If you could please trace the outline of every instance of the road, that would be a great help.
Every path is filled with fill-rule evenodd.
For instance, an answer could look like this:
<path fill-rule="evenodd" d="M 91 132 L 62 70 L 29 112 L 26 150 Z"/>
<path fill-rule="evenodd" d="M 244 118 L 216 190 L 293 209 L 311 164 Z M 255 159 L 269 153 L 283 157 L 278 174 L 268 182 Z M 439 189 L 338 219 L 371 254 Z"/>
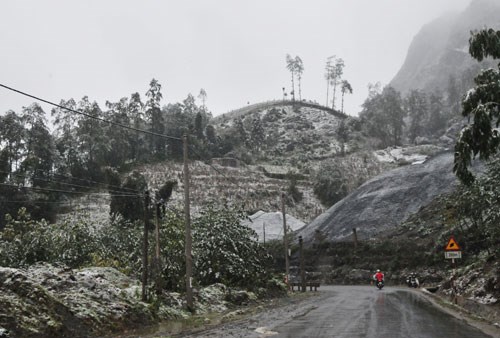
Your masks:
<path fill-rule="evenodd" d="M 409 338 L 430 338 L 434 337 L 475 338 L 492 337 L 445 312 L 441 310 L 418 291 L 410 289 L 391 287 L 387 287 L 382 290 L 367 286 L 322 286 L 315 296 L 274 309 L 266 309 L 251 317 L 236 322 L 223 324 L 215 328 L 194 334 L 181 335 L 181 337 L 287 337 L 301 338 L 322 337 L 353 338 L 359 337 L 386 338 L 400 337 Z"/>

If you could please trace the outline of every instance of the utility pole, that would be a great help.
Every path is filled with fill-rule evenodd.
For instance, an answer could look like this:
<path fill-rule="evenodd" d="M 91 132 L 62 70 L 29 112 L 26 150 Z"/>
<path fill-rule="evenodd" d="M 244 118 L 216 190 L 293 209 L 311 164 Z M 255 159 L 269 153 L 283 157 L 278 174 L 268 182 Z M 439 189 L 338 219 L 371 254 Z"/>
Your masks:
<path fill-rule="evenodd" d="M 146 189 L 144 199 L 144 217 L 143 250 L 142 265 L 143 269 L 142 274 L 142 301 L 147 302 L 147 294 L 148 272 L 148 221 L 149 223 L 148 214 L 149 203 L 150 199 L 149 193 Z"/>
<path fill-rule="evenodd" d="M 357 231 L 356 228 L 351 229 L 353 230 L 354 247 L 356 250 L 358 243 Z"/>
<path fill-rule="evenodd" d="M 159 226 L 160 220 L 160 207 L 161 203 L 157 201 L 156 205 L 155 228 L 155 239 L 156 243 L 155 258 L 154 266 L 155 274 L 155 283 L 157 295 L 161 293 L 161 274 L 160 251 L 160 230 L 159 232 L 160 224 Z"/>
<path fill-rule="evenodd" d="M 265 222 L 263 222 L 263 244 L 265 244 L 266 240 L 265 226 Z"/>
<path fill-rule="evenodd" d="M 284 235 L 283 240 L 284 240 L 285 256 L 285 262 L 286 274 L 285 278 L 286 278 L 287 285 L 289 285 L 289 255 L 288 248 L 287 227 L 286 223 L 285 204 L 285 194 L 286 193 L 282 192 L 281 197 L 281 203 L 282 211 Z"/>
<path fill-rule="evenodd" d="M 186 270 L 186 299 L 187 307 L 189 311 L 194 312 L 193 302 L 192 283 L 192 239 L 191 234 L 190 211 L 189 181 L 188 153 L 188 139 L 186 133 L 183 136 L 184 174 L 184 195 L 185 201 L 184 205 L 185 221 L 185 248 Z"/>
<path fill-rule="evenodd" d="M 160 237 L 159 230 L 160 208 L 160 204 L 158 201 L 156 204 L 156 208 L 155 227 L 155 235 L 156 245 L 155 256 L 157 263 L 159 263 L 160 257 Z"/>
<path fill-rule="evenodd" d="M 304 265 L 303 245 L 303 240 L 302 236 L 299 236 L 299 243 L 300 263 L 300 268 L 301 280 L 302 292 L 305 292 L 306 290 L 305 268 Z"/>

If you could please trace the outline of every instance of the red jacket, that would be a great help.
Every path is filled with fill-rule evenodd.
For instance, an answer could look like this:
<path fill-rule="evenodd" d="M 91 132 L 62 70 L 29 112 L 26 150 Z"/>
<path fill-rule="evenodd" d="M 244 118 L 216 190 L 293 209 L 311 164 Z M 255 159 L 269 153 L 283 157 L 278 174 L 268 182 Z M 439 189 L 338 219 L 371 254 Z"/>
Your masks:
<path fill-rule="evenodd" d="M 383 281 L 384 279 L 384 274 L 381 272 L 377 272 L 375 275 L 375 279 L 378 281 Z"/>

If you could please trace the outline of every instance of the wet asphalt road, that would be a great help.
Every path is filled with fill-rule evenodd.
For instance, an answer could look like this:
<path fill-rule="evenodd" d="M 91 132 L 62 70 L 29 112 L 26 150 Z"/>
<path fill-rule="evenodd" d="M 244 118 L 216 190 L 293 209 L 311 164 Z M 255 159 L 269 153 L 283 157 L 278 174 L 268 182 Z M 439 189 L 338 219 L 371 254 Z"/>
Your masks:
<path fill-rule="evenodd" d="M 304 300 L 296 304 L 290 304 L 281 308 L 266 310 L 247 319 L 233 323 L 228 323 L 214 329 L 182 337 L 287 337 L 300 338 L 325 337 L 354 338 L 358 337 L 385 338 L 401 337 L 408 338 L 430 338 L 434 337 L 473 338 L 491 337 L 464 322 L 440 310 L 427 299 L 418 291 L 403 288 L 387 287 L 379 291 L 375 287 L 363 286 L 321 286 L 320 291 L 313 297 Z"/>

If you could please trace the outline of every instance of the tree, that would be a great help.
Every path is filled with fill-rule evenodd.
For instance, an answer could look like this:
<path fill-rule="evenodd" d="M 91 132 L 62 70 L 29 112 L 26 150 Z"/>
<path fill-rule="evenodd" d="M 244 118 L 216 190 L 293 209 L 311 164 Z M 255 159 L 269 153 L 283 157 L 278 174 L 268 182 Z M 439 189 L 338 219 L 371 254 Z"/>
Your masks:
<path fill-rule="evenodd" d="M 333 70 L 331 74 L 331 83 L 333 88 L 332 103 L 332 109 L 335 109 L 336 89 L 339 83 L 341 83 L 341 79 L 343 74 L 344 63 L 343 59 L 339 58 L 335 60 L 335 64 L 333 68 Z"/>
<path fill-rule="evenodd" d="M 344 198 L 348 193 L 348 183 L 346 178 L 341 171 L 341 169 L 333 162 L 323 162 L 320 166 L 319 170 L 313 175 L 313 190 L 315 194 L 324 206 L 329 207 Z"/>
<path fill-rule="evenodd" d="M 403 131 L 405 113 L 400 93 L 390 86 L 386 86 L 381 93 L 371 92 L 368 99 L 363 103 L 363 110 L 360 114 L 360 118 L 364 121 L 364 127 L 368 135 L 380 139 L 382 147 L 397 145 L 401 144 Z"/>
<path fill-rule="evenodd" d="M 201 105 L 202 110 L 206 111 L 206 104 L 207 94 L 205 90 L 206 89 L 201 88 L 198 97 L 202 102 L 202 107 Z"/>
<path fill-rule="evenodd" d="M 325 77 L 327 84 L 326 106 L 330 105 L 329 104 L 329 88 L 332 74 L 333 70 L 333 66 L 332 63 L 336 56 L 331 56 L 327 58 L 327 60 L 325 68 Z"/>
<path fill-rule="evenodd" d="M 207 205 L 193 222 L 193 248 L 197 278 L 203 286 L 219 282 L 235 286 L 253 286 L 260 280 L 265 281 L 264 263 L 268 258 L 263 249 L 256 240 L 256 234 L 252 229 L 240 223 L 244 217 L 244 213 L 240 210 L 227 206 Z"/>
<path fill-rule="evenodd" d="M 21 166 L 21 172 L 25 174 L 27 178 L 31 178 L 31 183 L 35 186 L 43 187 L 48 185 L 47 180 L 49 177 L 55 161 L 56 152 L 53 138 L 46 125 L 46 121 L 45 113 L 39 104 L 35 103 L 23 109 L 22 121 L 24 121 L 26 132 L 26 151 Z"/>
<path fill-rule="evenodd" d="M 480 72 L 474 80 L 476 86 L 467 93 L 462 102 L 462 115 L 473 119 L 473 123 L 463 127 L 455 146 L 454 171 L 458 178 L 465 184 L 471 184 L 475 179 L 469 168 L 473 160 L 477 155 L 482 160 L 487 160 L 499 151 L 500 141 L 500 133 L 498 129 L 500 122 L 500 70 L 490 68 Z M 484 29 L 478 32 L 473 33 L 469 41 L 469 54 L 480 62 L 487 57 L 500 58 L 500 32 L 492 29 Z M 494 124 L 497 129 L 493 128 Z"/>
<path fill-rule="evenodd" d="M 108 135 L 104 131 L 105 125 L 99 119 L 103 119 L 103 113 L 96 101 L 91 102 L 86 95 L 78 104 L 78 110 L 86 114 L 78 122 L 78 126 L 76 131 L 77 137 L 77 149 L 85 171 L 74 176 L 81 177 L 86 176 L 92 179 L 100 179 L 100 167 L 105 163 L 105 159 L 109 149 Z"/>
<path fill-rule="evenodd" d="M 134 171 L 126 177 L 122 185 L 121 183 L 121 188 L 110 188 L 110 194 L 112 195 L 110 205 L 110 216 L 114 219 L 120 214 L 126 220 L 134 221 L 143 219 L 144 212 L 144 202 L 142 196 L 133 191 L 143 193 L 147 188 L 147 183 L 143 175 L 137 171 Z M 108 181 L 114 184 L 112 185 L 117 187 L 120 180 L 117 172 L 112 170 L 108 170 Z"/>
<path fill-rule="evenodd" d="M 82 171 L 82 161 L 78 153 L 77 146 L 78 141 L 77 139 L 76 132 L 81 115 L 74 114 L 65 109 L 57 107 L 52 109 L 51 114 L 54 120 L 54 127 L 55 125 L 54 135 L 56 148 L 60 159 L 56 169 L 61 174 L 71 174 L 75 176 Z M 77 109 L 75 100 L 73 99 L 66 100 L 61 100 L 59 105 L 73 110 Z"/>
<path fill-rule="evenodd" d="M 24 147 L 23 136 L 25 132 L 20 116 L 10 109 L 4 116 L 0 116 L 0 145 L 7 153 L 9 173 L 18 169 L 19 161 L 22 157 Z"/>
<path fill-rule="evenodd" d="M 304 69 L 303 63 L 302 59 L 298 56 L 296 56 L 295 59 L 295 70 L 297 75 L 298 81 L 299 94 L 299 98 L 300 102 L 302 100 L 301 95 L 301 80 Z"/>
<path fill-rule="evenodd" d="M 344 97 L 345 93 L 353 94 L 353 90 L 351 84 L 346 80 L 342 80 L 341 85 L 342 100 L 341 105 L 341 112 L 344 113 Z"/>
<path fill-rule="evenodd" d="M 432 93 L 429 98 L 429 111 L 428 124 L 427 129 L 431 135 L 437 135 L 441 132 L 442 133 L 446 126 L 447 118 L 444 109 L 443 96 L 439 93 Z"/>
<path fill-rule="evenodd" d="M 294 82 L 296 69 L 296 60 L 289 55 L 291 54 L 287 54 L 286 57 L 286 66 L 288 70 L 289 70 L 291 74 L 292 90 L 291 92 L 292 96 L 292 100 L 295 101 L 295 86 Z"/>
<path fill-rule="evenodd" d="M 152 79 L 150 83 L 150 87 L 146 94 L 148 100 L 146 103 L 146 108 L 145 115 L 146 119 L 149 123 L 149 130 L 154 133 L 164 135 L 166 130 L 165 121 L 160 106 L 160 102 L 162 98 L 161 85 L 156 79 Z M 151 135 L 149 136 L 150 143 L 150 148 L 157 159 L 165 159 L 166 142 L 165 138 L 159 136 Z"/>
<path fill-rule="evenodd" d="M 341 153 L 343 157 L 345 154 L 345 144 L 348 142 L 349 138 L 349 133 L 350 131 L 345 119 L 341 119 L 337 130 L 338 138 L 341 144 Z"/>
<path fill-rule="evenodd" d="M 130 148 L 133 138 L 130 131 L 123 128 L 116 128 L 116 126 L 108 124 L 103 126 L 104 129 L 107 136 L 109 149 L 105 160 L 106 161 L 105 165 L 110 165 L 114 167 L 119 168 L 129 161 L 131 154 Z M 106 102 L 107 111 L 104 112 L 105 118 L 116 123 L 124 125 L 130 125 L 128 110 L 128 98 L 123 98 L 117 103 Z"/>
<path fill-rule="evenodd" d="M 146 124 L 144 114 L 144 105 L 141 100 L 140 94 L 136 92 L 136 93 L 131 94 L 128 105 L 128 117 L 131 124 L 134 128 L 139 129 L 146 129 Z M 142 161 L 146 159 L 148 153 L 147 148 L 146 136 L 142 133 L 137 132 L 135 133 L 129 133 L 130 154 L 129 158 L 136 161 L 142 160 Z"/>
<path fill-rule="evenodd" d="M 417 90 L 412 90 L 407 97 L 405 102 L 406 109 L 409 117 L 408 136 L 411 143 L 415 142 L 416 137 L 423 135 L 424 128 L 424 124 L 427 116 L 428 110 L 427 98 L 424 92 Z"/>

